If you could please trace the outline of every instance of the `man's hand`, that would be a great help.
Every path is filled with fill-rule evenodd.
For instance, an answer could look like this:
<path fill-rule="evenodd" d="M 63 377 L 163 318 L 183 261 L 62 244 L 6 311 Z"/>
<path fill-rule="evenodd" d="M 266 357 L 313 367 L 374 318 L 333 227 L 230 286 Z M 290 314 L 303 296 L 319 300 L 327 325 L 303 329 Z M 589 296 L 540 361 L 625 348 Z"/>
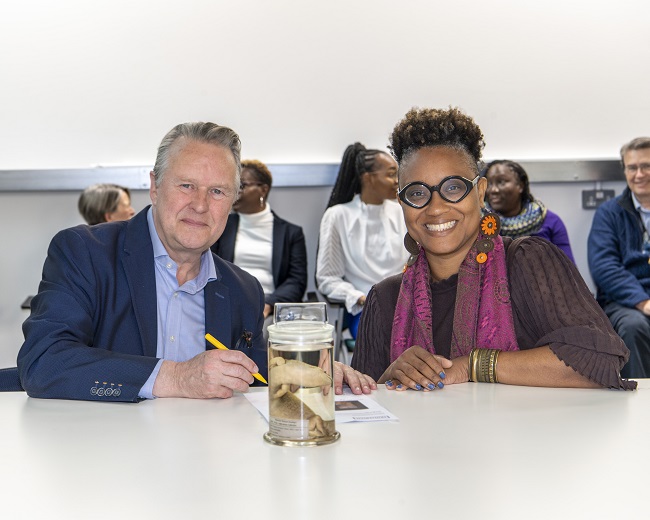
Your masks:
<path fill-rule="evenodd" d="M 650 316 L 650 300 L 644 300 L 636 305 L 636 308 L 640 311 L 646 316 Z"/>
<path fill-rule="evenodd" d="M 153 393 L 156 397 L 221 398 L 231 397 L 235 391 L 246 392 L 254 380 L 252 373 L 258 372 L 258 368 L 253 361 L 241 352 L 233 350 L 224 351 L 220 350 L 208 350 L 185 362 L 177 362 L 164 360 L 154 384 Z"/>

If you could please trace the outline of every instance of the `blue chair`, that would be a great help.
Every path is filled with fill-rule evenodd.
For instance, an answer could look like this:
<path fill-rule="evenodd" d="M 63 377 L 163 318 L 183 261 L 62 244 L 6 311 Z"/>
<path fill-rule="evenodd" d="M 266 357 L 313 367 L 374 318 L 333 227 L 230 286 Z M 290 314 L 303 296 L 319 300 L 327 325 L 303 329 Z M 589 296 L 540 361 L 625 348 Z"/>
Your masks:
<path fill-rule="evenodd" d="M 23 391 L 19 376 L 17 367 L 8 368 L 0 369 L 0 392 Z"/>

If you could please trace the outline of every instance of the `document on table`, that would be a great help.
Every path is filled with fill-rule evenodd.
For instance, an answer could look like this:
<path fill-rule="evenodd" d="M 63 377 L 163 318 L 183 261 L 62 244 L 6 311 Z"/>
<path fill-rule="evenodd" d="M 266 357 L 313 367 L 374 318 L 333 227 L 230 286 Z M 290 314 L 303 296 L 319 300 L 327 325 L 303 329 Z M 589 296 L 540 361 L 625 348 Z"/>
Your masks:
<path fill-rule="evenodd" d="M 354 395 L 348 388 L 344 388 L 344 394 L 335 396 L 335 420 L 338 424 L 350 422 L 395 421 L 400 420 L 393 414 L 378 403 L 369 395 Z M 268 422 L 269 418 L 268 392 L 253 392 L 244 394 L 246 398 L 263 416 Z"/>

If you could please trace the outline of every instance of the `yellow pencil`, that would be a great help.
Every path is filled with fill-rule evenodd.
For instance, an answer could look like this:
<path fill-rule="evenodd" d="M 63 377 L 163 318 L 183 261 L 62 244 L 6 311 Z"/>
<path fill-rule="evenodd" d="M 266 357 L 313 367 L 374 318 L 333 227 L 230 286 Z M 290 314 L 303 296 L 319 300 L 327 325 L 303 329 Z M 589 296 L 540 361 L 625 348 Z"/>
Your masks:
<path fill-rule="evenodd" d="M 218 349 L 223 350 L 230 350 L 213 336 L 208 332 L 205 337 L 210 343 Z M 268 384 L 264 377 L 257 373 L 252 373 L 253 377 L 265 384 Z"/>

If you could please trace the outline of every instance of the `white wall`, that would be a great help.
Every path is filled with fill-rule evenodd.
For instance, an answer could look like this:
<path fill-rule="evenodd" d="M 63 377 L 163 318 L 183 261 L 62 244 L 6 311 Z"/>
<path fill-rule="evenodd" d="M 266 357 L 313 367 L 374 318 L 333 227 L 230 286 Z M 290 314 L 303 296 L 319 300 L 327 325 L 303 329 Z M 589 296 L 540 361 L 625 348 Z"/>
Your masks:
<path fill-rule="evenodd" d="M 26 0 L 2 3 L 0 10 L 0 111 L 0 169 L 79 167 L 97 164 L 150 164 L 160 137 L 177 122 L 207 118 L 233 127 L 242 135 L 245 156 L 261 158 L 267 162 L 337 162 L 345 146 L 357 139 L 375 147 L 385 145 L 391 128 L 411 106 L 461 106 L 480 123 L 487 139 L 486 155 L 519 158 L 614 157 L 621 143 L 648 131 L 650 45 L 647 28 L 650 6 L 647 0 L 547 0 L 539 3 L 516 0 L 457 0 L 450 2 L 427 0 L 237 0 L 94 0 Z"/>
<path fill-rule="evenodd" d="M 337 162 L 345 146 L 357 139 L 372 147 L 383 147 L 393 126 L 411 106 L 461 106 L 478 121 L 487 139 L 486 158 L 542 159 L 615 157 L 622 142 L 649 133 L 650 44 L 647 31 L 650 3 L 645 0 L 549 0 L 537 3 L 508 0 L 458 0 L 454 2 L 365 0 L 298 1 L 100 0 L 25 0 L 0 3 L 0 170 L 151 164 L 161 136 L 178 121 L 211 120 L 234 127 L 243 139 L 243 155 L 272 163 Z M 1 244 L 0 366 L 13 365 L 21 340 L 20 324 L 27 314 L 18 307 L 24 297 L 36 291 L 48 241 L 58 229 L 82 222 L 76 212 L 77 193 L 59 192 L 4 193 L 0 193 Z M 305 226 L 312 265 L 317 227 L 329 190 L 325 188 L 288 188 L 275 190 L 270 201 L 282 216 Z M 579 209 L 580 190 L 594 186 L 573 185 L 559 196 L 555 185 L 534 186 L 532 192 L 566 220 L 580 269 L 586 266 L 584 242 L 592 214 Z M 147 192 L 135 192 L 133 205 L 139 210 L 148 202 Z"/>

